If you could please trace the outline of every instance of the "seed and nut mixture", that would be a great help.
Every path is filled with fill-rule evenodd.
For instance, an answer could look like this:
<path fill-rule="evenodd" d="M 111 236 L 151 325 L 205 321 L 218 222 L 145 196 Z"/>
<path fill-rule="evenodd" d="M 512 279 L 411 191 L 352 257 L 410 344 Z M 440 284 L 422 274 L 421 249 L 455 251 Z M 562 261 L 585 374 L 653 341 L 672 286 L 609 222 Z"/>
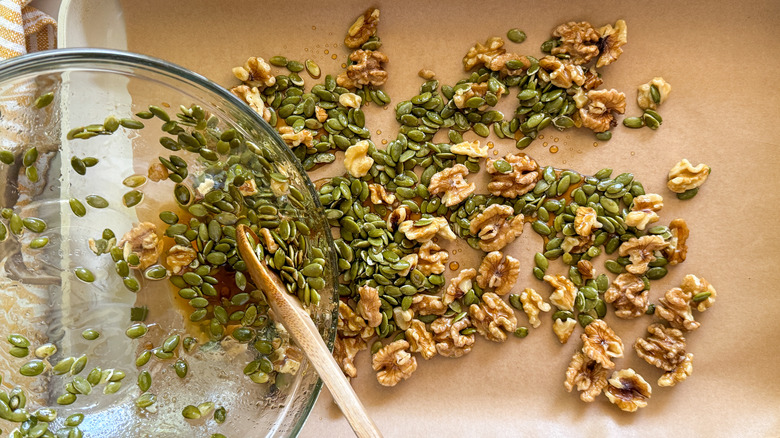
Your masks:
<path fill-rule="evenodd" d="M 672 386 L 692 374 L 692 357 L 678 332 L 699 327 L 690 310 L 707 310 L 717 296 L 712 285 L 693 275 L 655 304 L 647 303 L 651 282 L 665 278 L 668 267 L 685 261 L 689 231 L 683 219 L 656 226 L 663 201 L 627 172 L 616 175 L 607 167 L 590 176 L 542 165 L 522 152 L 488 159 L 488 146 L 462 138 L 465 133 L 511 141 L 522 151 L 549 125 L 561 130 L 585 126 L 606 142 L 626 108 L 626 95 L 615 89 L 603 89 L 599 69 L 617 60 L 627 42 L 627 25 L 623 20 L 597 28 L 586 22 L 560 24 L 542 46 L 543 58 L 509 53 L 502 38 L 493 36 L 469 49 L 462 61 L 467 76 L 453 85 L 440 84 L 434 72 L 421 69 L 420 93 L 395 105 L 395 117 L 400 126 L 397 138 L 381 149 L 372 140 L 362 108 L 370 104 L 387 107 L 392 99 L 380 88 L 390 79 L 383 66 L 391 61 L 380 50 L 379 11 L 371 7 L 348 30 L 344 45 L 352 50 L 346 70 L 308 88 L 300 71 L 317 80 L 322 72 L 314 60 L 299 62 L 277 55 L 265 60 L 255 55 L 232 71 L 241 83 L 230 90 L 275 128 L 307 171 L 334 162 L 343 150 L 347 174 L 318 182 L 325 217 L 333 230 L 338 258 L 339 318 L 335 357 L 348 377 L 357 377 L 356 357 L 362 349 L 370 350 L 379 384 L 390 387 L 410 377 L 419 365 L 414 355 L 460 357 L 471 351 L 478 335 L 497 342 L 507 341 L 509 332 L 523 339 L 530 331 L 519 324 L 515 310 L 524 312 L 532 329 L 540 326 L 539 314 L 553 309 L 553 333 L 564 344 L 581 325 L 583 349 L 574 356 L 566 374 L 565 389 L 578 388 L 584 401 L 592 401 L 602 392 L 621 409 L 632 411 L 647 404 L 652 388 L 630 368 L 606 375 L 623 352 L 622 340 L 604 322 L 611 302 L 617 316 L 635 318 L 656 312 L 663 322 L 651 325 L 651 336 L 634 344 L 638 355 L 665 370 L 658 386 Z M 279 198 L 300 207 L 304 197 L 266 151 L 245 140 L 234 130 L 217 131 L 218 121 L 197 106 L 181 108 L 175 119 L 155 105 L 136 117 L 163 120 L 163 148 L 197 153 L 208 163 L 227 157 L 223 174 L 198 176 L 195 185 L 187 187 L 188 164 L 174 153 L 149 167 L 148 180 L 176 182 L 173 197 L 191 219 L 182 221 L 174 211 L 159 214 L 169 228 L 151 231 L 160 239 L 173 239 L 164 264 L 152 259 L 153 241 L 133 242 L 143 229 L 132 230 L 119 241 L 110 229 L 89 244 L 97 255 L 110 254 L 127 289 L 136 292 L 141 288 L 136 271 L 149 280 L 169 278 L 192 308 L 191 322 L 200 323 L 214 341 L 229 336 L 257 350 L 258 359 L 246 365 L 244 372 L 254 383 L 272 382 L 276 373 L 296 373 L 302 356 L 281 328 L 269 318 L 263 296 L 243 273 L 246 267 L 235 251 L 235 224 L 246 223 L 260 236 L 257 252 L 305 304 L 317 303 L 327 275 L 324 253 L 306 239 L 313 231 L 305 221 L 288 215 Z M 543 249 L 534 255 L 533 275 L 553 287 L 538 286 L 549 298 L 527 287 L 519 294 L 510 294 L 523 263 L 502 250 L 521 235 L 526 222 L 544 241 Z M 644 115 L 622 119 L 624 127 L 657 129 L 663 120 L 656 110 L 668 97 L 672 87 L 660 77 L 639 88 L 637 102 Z M 486 254 L 482 265 L 463 269 L 447 286 L 444 274 L 449 252 L 437 244 L 459 238 Z M 669 187 L 681 199 L 691 199 L 711 171 L 704 164 L 694 167 L 684 159 L 669 172 Z M 145 127 L 139 119 L 108 117 L 103 123 L 74 129 L 67 134 L 71 141 Z M 179 338 L 171 338 L 162 345 L 142 351 L 135 364 L 141 368 L 152 358 L 176 361 L 175 370 L 185 376 L 188 368 L 176 349 Z M 34 218 L 22 218 L 11 209 L 2 209 L 0 240 L 42 229 Z M 142 174 L 128 180 L 125 207 L 143 202 Z M 480 193 L 468 175 L 480 173 L 483 163 L 491 177 L 487 194 Z M 516 91 L 518 106 L 509 116 L 495 109 L 500 99 Z M 24 156 L 22 172 L 34 183 L 36 152 L 32 147 Z M 82 176 L 98 160 L 74 157 L 71 166 Z M 215 273 L 224 266 L 229 274 L 231 297 L 214 287 L 225 279 Z M 145 390 L 135 403 L 144 410 L 153 407 L 157 396 Z M 107 208 L 109 201 L 95 194 L 83 198 L 89 208 Z M 68 372 L 79 360 L 68 357 L 52 367 L 53 372 Z M 72 198 L 69 205 L 77 218 L 89 213 L 81 199 Z M 570 266 L 566 275 L 547 274 L 554 259 Z M 130 338 L 144 337 L 147 328 L 142 320 L 127 330 Z M 613 281 L 592 258 L 618 253 L 602 267 L 619 278 Z M 80 281 L 93 282 L 96 275 L 81 266 L 73 272 Z M 199 407 L 187 406 L 182 412 L 186 419 L 204 416 Z M 521 44 L 526 34 L 515 28 L 508 32 L 509 41 Z M 24 365 L 23 373 L 34 374 L 47 368 L 36 363 Z M 59 398 L 66 405 L 82 392 L 75 389 Z M 117 391 L 120 379 L 104 379 L 107 391 Z M 434 143 L 434 135 L 446 132 L 449 143 Z M 2 151 L 2 163 L 13 164 L 17 158 Z M 189 336 L 182 341 L 186 353 L 196 345 Z M 20 355 L 26 347 L 12 345 Z M 274 76 L 274 68 L 288 70 Z"/>

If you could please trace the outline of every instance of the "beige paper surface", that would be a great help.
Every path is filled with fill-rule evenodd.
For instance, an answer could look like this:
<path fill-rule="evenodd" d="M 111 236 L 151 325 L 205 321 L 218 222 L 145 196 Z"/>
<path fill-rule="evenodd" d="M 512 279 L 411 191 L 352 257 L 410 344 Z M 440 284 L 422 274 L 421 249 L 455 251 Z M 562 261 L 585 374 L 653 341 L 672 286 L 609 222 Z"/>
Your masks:
<path fill-rule="evenodd" d="M 416 94 L 422 81 L 416 74 L 422 68 L 433 69 L 444 85 L 465 77 L 460 60 L 469 47 L 517 26 L 529 35 L 521 46 L 507 42 L 510 52 L 540 56 L 539 47 L 556 25 L 569 20 L 587 20 L 598 26 L 623 18 L 628 22 L 628 43 L 619 62 L 602 69 L 604 85 L 627 93 L 628 116 L 642 113 L 635 104 L 635 86 L 661 75 L 674 86 L 670 99 L 660 108 L 665 122 L 658 131 L 617 128 L 610 142 L 597 142 L 586 129 L 560 132 L 550 127 L 525 151 L 541 164 L 573 169 L 590 174 L 603 167 L 633 172 L 649 192 L 661 193 L 666 200 L 660 224 L 682 216 L 692 228 L 687 262 L 672 268 L 665 279 L 652 283 L 651 302 L 690 273 L 705 277 L 719 291 L 715 307 L 696 317 L 703 325 L 688 336 L 688 350 L 695 355 L 693 377 L 673 388 L 656 387 L 660 372 L 637 357 L 631 346 L 652 319 L 619 321 L 610 313 L 606 319 L 626 343 L 626 355 L 616 363 L 619 368 L 633 367 L 654 386 L 649 406 L 633 414 L 621 412 L 603 397 L 588 405 L 563 389 L 564 372 L 571 354 L 579 347 L 579 327 L 568 344 L 560 346 L 552 333 L 550 316 L 526 338 L 496 344 L 480 338 L 472 352 L 462 358 L 421 360 L 413 377 L 391 389 L 379 386 L 370 368 L 369 353 L 361 352 L 357 361 L 359 377 L 352 383 L 385 436 L 780 436 L 780 378 L 777 371 L 780 302 L 776 284 L 780 237 L 775 228 L 780 200 L 775 184 L 780 164 L 778 122 L 780 118 L 780 94 L 777 89 L 780 54 L 775 35 L 780 22 L 780 3 L 773 1 L 731 2 L 727 1 L 691 2 L 658 0 L 653 2 L 459 2 L 376 1 L 381 11 L 380 33 L 391 79 L 384 88 L 394 101 L 388 109 L 369 108 L 366 112 L 375 143 L 395 138 L 394 104 Z M 171 1 L 124 1 L 129 49 L 181 64 L 227 87 L 237 84 L 229 71 L 250 56 L 284 55 L 290 59 L 315 59 L 325 73 L 339 73 L 348 53 L 342 42 L 346 29 L 368 4 L 359 1 L 325 2 Z M 680 202 L 665 188 L 666 172 L 683 157 L 712 166 L 712 175 L 693 201 Z M 301 436 L 350 436 L 349 427 L 324 389 Z M 532 286 L 547 297 L 551 289 L 531 276 L 532 254 L 541 248 L 541 239 L 527 227 L 524 235 L 505 250 L 522 261 L 522 275 L 513 292 Z M 513 142 L 491 139 L 502 154 L 515 151 Z M 466 268 L 478 263 L 463 252 L 451 257 Z M 566 268 L 558 262 L 547 272 L 564 273 Z M 514 90 L 505 100 L 516 103 Z M 520 312 L 519 325 L 529 325 Z"/>

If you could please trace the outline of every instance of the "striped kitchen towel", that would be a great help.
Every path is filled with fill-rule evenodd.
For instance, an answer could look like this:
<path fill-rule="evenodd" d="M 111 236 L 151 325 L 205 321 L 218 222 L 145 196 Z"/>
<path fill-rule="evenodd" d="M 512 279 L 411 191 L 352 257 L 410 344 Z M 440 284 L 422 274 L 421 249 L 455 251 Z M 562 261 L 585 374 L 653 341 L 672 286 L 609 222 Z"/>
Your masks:
<path fill-rule="evenodd" d="M 31 52 L 52 49 L 56 47 L 56 23 L 53 18 L 28 5 L 32 0 L 0 0 L 0 59 L 6 59 Z"/>

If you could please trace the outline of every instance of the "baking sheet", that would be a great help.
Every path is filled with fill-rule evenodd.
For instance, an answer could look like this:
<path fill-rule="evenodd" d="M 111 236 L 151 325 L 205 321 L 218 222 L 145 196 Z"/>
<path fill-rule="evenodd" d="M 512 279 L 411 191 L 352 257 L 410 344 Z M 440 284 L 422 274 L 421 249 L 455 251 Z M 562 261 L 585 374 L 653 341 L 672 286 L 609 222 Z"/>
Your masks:
<path fill-rule="evenodd" d="M 384 88 L 394 101 L 388 109 L 369 108 L 367 115 L 376 145 L 394 138 L 397 128 L 393 105 L 416 94 L 422 81 L 416 74 L 422 68 L 433 69 L 444 85 L 465 77 L 460 60 L 470 46 L 518 26 L 529 36 L 521 46 L 507 42 L 510 52 L 540 56 L 539 47 L 556 25 L 569 20 L 587 20 L 598 26 L 623 18 L 628 22 L 628 42 L 620 61 L 603 69 L 604 86 L 626 92 L 629 116 L 641 114 L 635 103 L 635 86 L 661 75 L 674 86 L 669 100 L 660 108 L 665 122 L 658 131 L 617 128 L 610 142 L 597 142 L 587 130 L 559 132 L 550 127 L 525 151 L 541 163 L 591 173 L 603 167 L 633 172 L 649 192 L 661 193 L 666 200 L 660 223 L 684 216 L 691 229 L 687 262 L 673 268 L 664 280 L 652 283 L 651 302 L 690 273 L 705 277 L 719 292 L 714 308 L 696 316 L 703 326 L 688 335 L 688 350 L 695 355 L 693 377 L 673 388 L 659 388 L 654 382 L 661 373 L 637 357 L 630 346 L 652 320 L 617 321 L 610 313 L 607 319 L 626 343 L 626 356 L 617 362 L 618 368 L 633 367 L 651 383 L 654 391 L 647 407 L 634 414 L 621 412 L 603 397 L 588 405 L 563 390 L 564 371 L 573 352 L 580 347 L 578 332 L 562 347 L 552 334 L 550 316 L 526 338 L 496 344 L 480 338 L 471 353 L 459 359 L 436 357 L 428 362 L 420 359 L 413 377 L 390 389 L 378 385 L 365 350 L 357 356 L 358 376 L 352 384 L 385 436 L 559 436 L 645 436 L 674 434 L 678 436 L 780 436 L 780 379 L 777 374 L 780 345 L 776 341 L 780 305 L 775 288 L 780 237 L 773 229 L 780 199 L 773 180 L 780 168 L 779 139 L 775 125 L 780 118 L 780 95 L 775 91 L 780 54 L 773 34 L 780 23 L 780 3 L 773 1 L 727 2 L 686 2 L 659 0 L 652 2 L 463 2 L 377 1 L 371 4 L 380 8 L 382 49 L 389 57 L 390 80 Z M 323 2 L 171 1 L 132 0 L 122 2 L 129 50 L 167 59 L 229 86 L 237 84 L 229 70 L 251 56 L 283 55 L 293 60 L 315 59 L 325 73 L 338 73 L 349 52 L 341 43 L 347 28 L 369 4 L 358 1 Z M 714 172 L 694 200 L 679 202 L 665 187 L 667 170 L 683 157 L 710 165 Z M 302 432 L 302 436 L 350 436 L 350 430 L 325 389 Z M 521 259 L 522 273 L 514 292 L 531 286 L 547 297 L 552 289 L 530 276 L 532 254 L 540 249 L 541 239 L 527 227 L 524 235 L 505 251 Z M 492 139 L 501 154 L 515 150 L 512 142 Z M 463 269 L 478 262 L 455 255 Z M 561 263 L 547 272 L 565 273 Z M 528 325 L 524 314 L 518 313 L 519 325 Z"/>

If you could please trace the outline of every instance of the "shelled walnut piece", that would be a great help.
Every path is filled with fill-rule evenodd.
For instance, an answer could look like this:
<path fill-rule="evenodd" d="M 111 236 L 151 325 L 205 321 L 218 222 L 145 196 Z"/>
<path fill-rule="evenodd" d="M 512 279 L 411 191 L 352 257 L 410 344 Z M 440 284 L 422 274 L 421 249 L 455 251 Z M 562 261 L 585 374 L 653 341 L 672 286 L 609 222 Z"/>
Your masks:
<path fill-rule="evenodd" d="M 654 110 L 667 99 L 671 91 L 672 86 L 661 77 L 654 77 L 652 80 L 645 84 L 640 85 L 637 90 L 637 103 L 640 108 L 645 109 L 652 109 Z M 651 86 L 655 86 L 658 91 L 659 97 L 659 101 L 657 104 L 652 97 Z"/>
<path fill-rule="evenodd" d="M 585 82 L 586 78 L 583 70 L 581 66 L 565 62 L 554 56 L 547 55 L 539 60 L 539 66 L 549 73 L 550 81 L 554 86 L 565 89 L 571 88 L 573 84 L 581 87 Z"/>
<path fill-rule="evenodd" d="M 488 159 L 486 166 L 487 170 L 491 175 L 491 180 L 488 184 L 488 190 L 494 195 L 513 199 L 525 194 L 532 190 L 541 176 L 537 162 L 530 157 L 524 154 L 508 154 L 502 159 L 511 165 L 511 170 L 508 174 L 499 172 L 495 165 L 497 159 Z"/>
<path fill-rule="evenodd" d="M 368 326 L 367 322 L 350 307 L 349 305 L 342 301 L 339 301 L 337 329 L 339 334 L 348 337 L 359 337 L 365 340 L 369 339 L 374 336 L 375 331 L 372 327 Z"/>
<path fill-rule="evenodd" d="M 704 312 L 713 305 L 717 296 L 715 288 L 708 282 L 704 279 L 688 273 L 682 280 L 680 288 L 687 293 L 692 294 L 692 306 L 700 312 Z"/>
<path fill-rule="evenodd" d="M 593 229 L 598 229 L 603 226 L 597 219 L 597 213 L 593 208 L 581 206 L 577 208 L 574 223 L 574 227 L 577 234 L 585 237 L 589 236 L 593 233 Z"/>
<path fill-rule="evenodd" d="M 449 258 L 449 254 L 446 250 L 442 250 L 441 247 L 432 241 L 428 241 L 421 246 L 417 255 L 417 259 L 416 268 L 420 270 L 424 275 L 428 276 L 432 274 L 442 274 L 445 270 L 445 264 Z"/>
<path fill-rule="evenodd" d="M 438 318 L 431 323 L 431 329 L 434 333 L 433 337 L 436 343 L 437 352 L 442 356 L 447 357 L 460 357 L 470 352 L 475 341 L 475 335 L 471 334 L 465 335 L 460 332 L 472 326 L 471 321 L 467 316 L 455 321 L 455 317 L 442 317 Z"/>
<path fill-rule="evenodd" d="M 496 251 L 501 249 L 516 239 L 523 232 L 524 218 L 522 214 L 519 214 L 510 219 L 514 212 L 513 208 L 505 205 L 493 204 L 486 209 L 471 220 L 470 227 L 470 232 L 481 240 L 479 242 L 480 249 L 486 252 Z"/>
<path fill-rule="evenodd" d="M 345 167 L 350 174 L 357 179 L 367 175 L 372 166 L 375 161 L 369 155 L 370 144 L 368 140 L 361 140 L 345 150 L 344 161 Z"/>
<path fill-rule="evenodd" d="M 598 44 L 600 47 L 600 54 L 596 64 L 596 69 L 610 64 L 618 59 L 623 52 L 622 46 L 627 43 L 627 26 L 625 21 L 621 19 L 616 21 L 615 25 L 608 24 L 600 28 L 598 32 L 601 38 Z"/>
<path fill-rule="evenodd" d="M 379 9 L 373 8 L 369 8 L 360 16 L 356 20 L 350 27 L 344 41 L 345 46 L 351 49 L 356 49 L 363 45 L 371 36 L 375 35 L 377 26 L 379 21 L 380 13 Z"/>
<path fill-rule="evenodd" d="M 335 341 L 333 354 L 334 358 L 341 368 L 345 375 L 351 378 L 355 378 L 357 375 L 357 369 L 354 363 L 354 359 L 358 352 L 367 348 L 366 341 L 359 337 L 347 337 L 337 336 Z"/>
<path fill-rule="evenodd" d="M 507 338 L 507 334 L 515 331 L 517 327 L 517 320 L 511 307 L 497 295 L 491 292 L 486 292 L 482 295 L 480 304 L 472 304 L 469 308 L 469 316 L 473 319 L 473 324 L 479 334 L 494 342 L 504 342 Z"/>
<path fill-rule="evenodd" d="M 559 25 L 551 34 L 556 37 L 560 38 L 560 45 L 552 49 L 552 55 L 565 54 L 570 56 L 570 62 L 576 65 L 584 64 L 599 55 L 599 49 L 598 44 L 600 36 L 595 28 L 589 22 L 572 22 L 574 21 Z"/>
<path fill-rule="evenodd" d="M 410 351 L 420 353 L 424 359 L 428 360 L 437 354 L 436 346 L 432 333 L 428 331 L 424 323 L 418 320 L 412 320 L 409 328 L 405 330 L 405 336 L 410 345 Z"/>
<path fill-rule="evenodd" d="M 368 186 L 371 200 L 372 204 L 377 205 L 382 204 L 391 205 L 396 202 L 396 197 L 394 193 L 388 192 L 384 186 L 380 184 L 370 183 Z"/>
<path fill-rule="evenodd" d="M 659 219 L 657 212 L 661 210 L 663 206 L 663 196 L 656 194 L 646 194 L 635 197 L 630 212 L 626 215 L 625 220 L 626 225 L 637 228 L 639 230 L 644 230 L 651 223 L 656 223 Z"/>
<path fill-rule="evenodd" d="M 472 268 L 461 270 L 456 277 L 451 279 L 449 284 L 446 289 L 442 298 L 442 301 L 445 306 L 449 306 L 453 302 L 463 296 L 471 290 L 473 285 L 473 281 L 477 274 L 476 270 Z"/>
<path fill-rule="evenodd" d="M 684 158 L 679 162 L 673 166 L 668 175 L 668 180 L 667 187 L 673 192 L 680 193 L 700 187 L 707 179 L 711 171 L 710 167 L 702 163 L 694 167 L 688 160 Z"/>
<path fill-rule="evenodd" d="M 579 109 L 579 116 L 583 125 L 596 133 L 604 132 L 617 125 L 614 114 L 616 112 L 620 114 L 625 113 L 626 102 L 624 94 L 614 89 L 609 90 L 590 90 L 587 95 L 589 100 L 588 104 Z"/>
<path fill-rule="evenodd" d="M 502 296 L 508 293 L 514 285 L 520 273 L 520 261 L 511 256 L 504 256 L 498 251 L 494 251 L 487 254 L 480 265 L 477 280 L 478 285 L 483 289 L 493 289 L 496 294 Z"/>
<path fill-rule="evenodd" d="M 649 299 L 649 291 L 645 289 L 645 285 L 641 278 L 629 273 L 621 273 L 611 284 L 604 294 L 604 301 L 608 303 L 613 303 L 616 316 L 626 319 L 636 318 L 644 314 L 648 307 Z"/>
<path fill-rule="evenodd" d="M 608 383 L 607 380 L 608 370 L 604 368 L 597 362 L 589 358 L 583 352 L 577 352 L 573 356 L 567 369 L 564 385 L 567 392 L 571 392 L 575 385 L 580 393 L 581 400 L 585 402 L 593 402 L 597 396 L 599 396 Z"/>
<path fill-rule="evenodd" d="M 255 87 L 260 91 L 272 86 L 276 83 L 276 79 L 271 70 L 270 64 L 260 57 L 249 57 L 243 66 L 235 67 L 232 70 L 234 76 L 245 84 L 251 87 Z"/>
<path fill-rule="evenodd" d="M 417 360 L 409 353 L 410 344 L 405 340 L 397 340 L 380 349 L 373 357 L 372 362 L 372 367 L 377 373 L 377 379 L 380 384 L 384 386 L 394 386 L 403 379 L 408 379 L 417 368 Z"/>
<path fill-rule="evenodd" d="M 552 286 L 555 290 L 550 296 L 550 302 L 560 310 L 573 311 L 575 299 L 577 295 L 578 289 L 569 279 L 562 275 L 548 275 L 543 276 L 543 280 Z"/>
<path fill-rule="evenodd" d="M 651 396 L 652 390 L 649 384 L 638 374 L 630 368 L 614 372 L 609 380 L 606 389 L 606 394 L 609 400 L 623 411 L 634 412 L 639 408 L 647 407 L 647 401 Z"/>
<path fill-rule="evenodd" d="M 380 310 L 380 304 L 379 294 L 377 289 L 367 285 L 359 287 L 358 291 L 360 298 L 357 305 L 357 309 L 359 313 L 366 321 L 369 327 L 378 327 L 382 321 L 382 313 Z"/>
<path fill-rule="evenodd" d="M 314 138 L 312 132 L 307 129 L 302 129 L 297 132 L 291 126 L 282 126 L 278 128 L 280 136 L 288 146 L 295 147 L 303 144 L 308 148 L 314 147 Z"/>
<path fill-rule="evenodd" d="M 695 321 L 692 313 L 691 304 L 692 293 L 679 288 L 672 288 L 666 292 L 664 296 L 659 300 L 659 304 L 656 308 L 656 315 L 670 323 L 675 328 L 688 331 L 696 330 L 700 326 L 699 322 Z"/>
<path fill-rule="evenodd" d="M 403 232 L 407 239 L 411 240 L 415 240 L 422 243 L 429 241 L 438 235 L 448 240 L 454 240 L 458 237 L 452 231 L 446 218 L 442 217 L 435 217 L 428 220 L 423 219 L 417 220 L 406 220 L 400 223 L 398 227 L 399 231 Z"/>
<path fill-rule="evenodd" d="M 383 64 L 388 62 L 388 57 L 383 53 L 378 51 L 356 50 L 350 54 L 349 58 L 353 63 L 347 67 L 346 72 L 340 73 L 336 79 L 338 85 L 345 88 L 350 89 L 361 88 L 366 85 L 378 87 L 386 83 L 388 76 Z"/>
<path fill-rule="evenodd" d="M 626 266 L 626 271 L 636 275 L 641 275 L 647 272 L 650 263 L 657 259 L 654 252 L 663 250 L 670 245 L 668 242 L 664 241 L 663 237 L 656 235 L 648 235 L 637 238 L 633 238 L 621 244 L 619 248 L 620 257 L 629 256 L 631 264 Z"/>
<path fill-rule="evenodd" d="M 686 221 L 680 217 L 672 221 L 669 226 L 669 229 L 672 236 L 669 240 L 669 246 L 664 249 L 664 254 L 670 265 L 675 265 L 682 262 L 686 259 L 688 247 L 687 246 L 687 240 L 689 236 L 689 230 Z"/>
<path fill-rule="evenodd" d="M 694 355 L 685 351 L 686 345 L 684 335 L 679 329 L 667 328 L 660 324 L 652 324 L 647 328 L 649 335 L 645 338 L 638 338 L 634 345 L 637 355 L 650 364 L 667 372 L 658 379 L 659 386 L 673 386 L 689 377 L 693 371 L 692 361 Z"/>
<path fill-rule="evenodd" d="M 166 258 L 166 263 L 168 267 L 174 275 L 180 274 L 184 269 L 187 266 L 197 257 L 197 251 L 190 246 L 174 245 L 168 250 L 168 254 Z"/>
<path fill-rule="evenodd" d="M 431 178 L 428 189 L 430 194 L 435 195 L 442 193 L 442 203 L 448 207 L 456 205 L 462 202 L 475 191 L 476 187 L 475 183 L 467 183 L 464 177 L 469 174 L 468 168 L 462 164 L 457 164 L 454 166 L 443 170 L 434 174 Z"/>
<path fill-rule="evenodd" d="M 484 65 L 494 57 L 499 55 L 505 53 L 505 49 L 503 49 L 504 43 L 503 39 L 499 37 L 490 37 L 484 45 L 478 42 L 473 47 L 469 49 L 463 60 L 464 71 L 468 71 L 480 65 Z"/>
<path fill-rule="evenodd" d="M 138 255 L 140 262 L 137 269 L 143 270 L 157 262 L 163 250 L 164 242 L 158 236 L 156 232 L 157 226 L 150 222 L 141 222 L 136 225 L 126 233 L 122 237 L 117 246 L 123 249 L 126 258 L 130 251 Z"/>
<path fill-rule="evenodd" d="M 597 319 L 585 327 L 585 333 L 580 336 L 584 345 L 582 349 L 586 356 L 600 364 L 607 369 L 613 369 L 615 365 L 610 358 L 623 357 L 623 342 L 607 325 L 605 321 Z"/>
<path fill-rule="evenodd" d="M 442 315 L 446 312 L 447 308 L 440 297 L 431 295 L 421 294 L 413 295 L 411 309 L 416 313 L 414 314 L 422 316 L 429 315 Z"/>
<path fill-rule="evenodd" d="M 450 149 L 450 152 L 457 155 L 465 155 L 474 158 L 483 158 L 487 157 L 488 151 L 488 145 L 481 146 L 479 140 L 476 140 L 471 142 L 465 141 L 452 145 Z"/>
<path fill-rule="evenodd" d="M 259 90 L 257 87 L 251 87 L 247 85 L 240 85 L 230 89 L 231 92 L 247 104 L 267 122 L 271 120 L 271 111 L 266 107 Z"/>
<path fill-rule="evenodd" d="M 564 320 L 560 319 L 556 319 L 553 324 L 553 331 L 561 344 L 565 344 L 571 336 L 577 324 L 575 320 L 571 318 L 568 318 Z"/>
<path fill-rule="evenodd" d="M 526 288 L 520 295 L 520 300 L 522 304 L 522 308 L 529 320 L 529 322 L 534 328 L 538 328 L 542 324 L 538 317 L 540 312 L 549 312 L 551 308 L 550 304 L 545 302 L 543 298 L 534 289 Z"/>

